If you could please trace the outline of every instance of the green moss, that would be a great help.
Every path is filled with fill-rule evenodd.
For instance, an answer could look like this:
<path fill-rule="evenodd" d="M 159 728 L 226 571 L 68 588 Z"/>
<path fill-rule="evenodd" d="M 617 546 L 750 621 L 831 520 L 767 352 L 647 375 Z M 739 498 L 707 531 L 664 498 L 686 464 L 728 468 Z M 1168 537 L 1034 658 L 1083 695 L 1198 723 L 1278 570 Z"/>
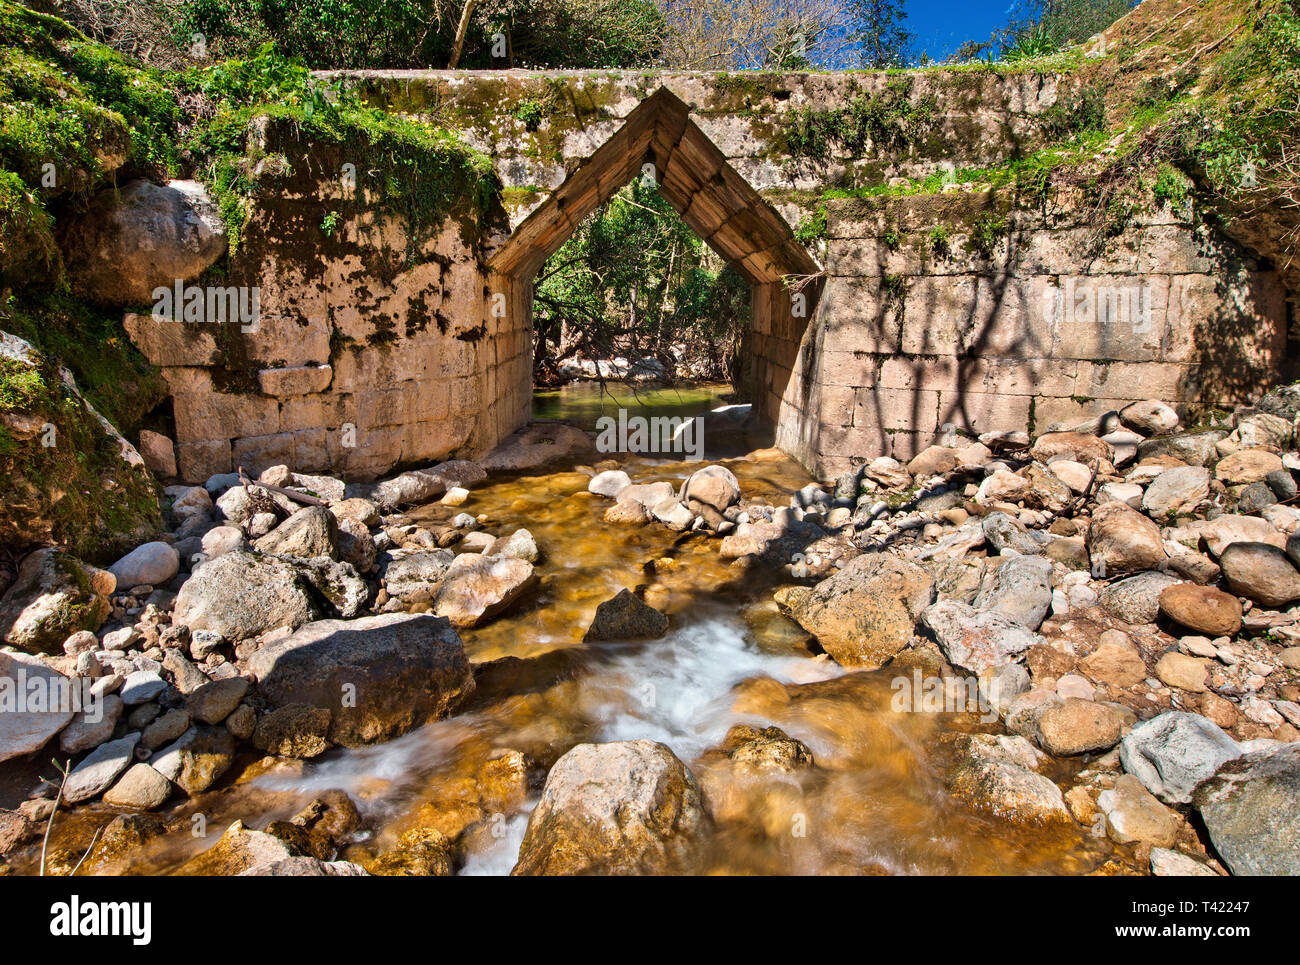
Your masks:
<path fill-rule="evenodd" d="M 805 107 L 793 112 L 781 120 L 773 146 L 777 151 L 795 159 L 802 158 L 825 162 L 834 151 L 851 158 L 865 157 L 867 151 L 895 152 L 906 148 L 928 133 L 938 120 L 937 98 L 930 94 L 916 100 L 911 97 L 913 81 L 909 76 L 892 79 L 883 91 L 868 94 L 857 92 L 845 107 L 822 109 Z"/>

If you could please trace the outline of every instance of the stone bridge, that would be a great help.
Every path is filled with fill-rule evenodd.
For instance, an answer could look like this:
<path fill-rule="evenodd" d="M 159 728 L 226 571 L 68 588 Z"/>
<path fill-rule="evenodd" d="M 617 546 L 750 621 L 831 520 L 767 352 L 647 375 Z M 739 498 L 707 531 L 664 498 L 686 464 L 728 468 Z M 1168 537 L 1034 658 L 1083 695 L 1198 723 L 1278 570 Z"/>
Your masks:
<path fill-rule="evenodd" d="M 1286 293 L 1278 274 L 1188 213 L 1154 203 L 1109 226 L 1081 190 L 1028 199 L 1002 171 L 1054 138 L 1079 107 L 1078 82 L 1067 75 L 953 69 L 887 73 L 708 74 L 621 72 L 350 72 L 336 76 L 375 106 L 450 127 L 489 158 L 504 187 L 488 212 L 449 218 L 434 230 L 418 230 L 374 181 L 370 160 L 271 124 L 258 133 L 262 189 L 227 277 L 261 288 L 262 319 L 255 331 L 129 317 L 128 331 L 172 385 L 181 475 L 193 481 L 240 464 L 251 473 L 275 462 L 367 479 L 402 465 L 484 454 L 529 419 L 531 395 L 531 304 L 534 273 L 589 213 L 634 177 L 651 177 L 684 220 L 752 283 L 752 320 L 744 348 L 745 388 L 784 448 L 822 478 L 880 454 L 909 457 L 948 425 L 976 433 L 1078 420 L 1141 398 L 1225 403 L 1250 393 L 1278 370 L 1286 342 Z"/>

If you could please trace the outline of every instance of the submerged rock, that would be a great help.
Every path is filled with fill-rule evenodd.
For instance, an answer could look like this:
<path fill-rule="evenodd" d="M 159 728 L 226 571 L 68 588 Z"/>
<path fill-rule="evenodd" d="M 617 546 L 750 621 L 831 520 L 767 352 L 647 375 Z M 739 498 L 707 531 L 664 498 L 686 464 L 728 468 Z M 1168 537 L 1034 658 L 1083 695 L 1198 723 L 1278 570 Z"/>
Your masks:
<path fill-rule="evenodd" d="M 1070 817 L 1060 788 L 1049 779 L 1036 772 L 1048 759 L 1022 736 L 978 735 L 956 735 L 952 740 L 959 757 L 949 774 L 948 781 L 953 793 L 979 808 L 989 810 L 1001 816 L 1020 823 L 1038 824 L 1070 821 Z"/>

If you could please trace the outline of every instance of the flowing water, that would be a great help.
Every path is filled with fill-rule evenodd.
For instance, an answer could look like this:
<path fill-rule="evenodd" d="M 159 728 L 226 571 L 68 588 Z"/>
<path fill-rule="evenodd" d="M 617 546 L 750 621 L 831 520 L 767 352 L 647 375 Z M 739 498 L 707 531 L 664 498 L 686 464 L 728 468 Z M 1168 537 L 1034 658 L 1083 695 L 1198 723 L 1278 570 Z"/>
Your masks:
<path fill-rule="evenodd" d="M 779 614 L 770 597 L 781 576 L 720 560 L 717 539 L 674 534 L 661 527 L 605 524 L 607 501 L 586 493 L 587 476 L 577 471 L 490 480 L 457 510 L 431 505 L 408 514 L 415 520 L 435 520 L 463 510 L 484 515 L 492 533 L 528 527 L 542 550 L 539 589 L 523 606 L 461 637 L 477 670 L 478 690 L 463 712 L 376 747 L 333 751 L 313 762 L 250 762 L 235 784 L 178 807 L 168 818 L 172 830 L 111 869 L 147 873 L 170 870 L 215 840 L 192 835 L 194 812 L 217 833 L 237 817 L 253 829 L 289 816 L 323 789 L 342 788 L 357 801 L 371 835 L 343 856 L 361 860 L 390 848 L 409 829 L 431 826 L 462 840 L 463 874 L 509 873 L 547 768 L 577 743 L 643 738 L 664 742 L 693 770 L 710 804 L 716 827 L 703 870 L 716 873 L 909 874 L 1088 873 L 1112 856 L 1109 845 L 1074 829 L 1026 829 L 972 810 L 945 792 L 945 732 L 989 730 L 973 716 L 894 712 L 890 671 L 849 673 L 815 652 L 805 632 Z M 732 724 L 779 727 L 812 748 L 817 768 L 766 777 L 735 771 L 716 747 Z M 581 639 L 597 605 L 623 588 L 642 588 L 647 601 L 669 614 L 673 627 L 663 639 L 631 644 L 584 644 Z M 728 463 L 748 497 L 781 504 L 809 479 L 800 466 L 770 449 Z M 91 809 L 77 818 L 61 818 L 64 850 L 76 851 L 110 812 Z M 624 465 L 636 480 L 684 479 L 694 464 L 633 460 Z M 527 761 L 526 779 L 511 762 Z"/>

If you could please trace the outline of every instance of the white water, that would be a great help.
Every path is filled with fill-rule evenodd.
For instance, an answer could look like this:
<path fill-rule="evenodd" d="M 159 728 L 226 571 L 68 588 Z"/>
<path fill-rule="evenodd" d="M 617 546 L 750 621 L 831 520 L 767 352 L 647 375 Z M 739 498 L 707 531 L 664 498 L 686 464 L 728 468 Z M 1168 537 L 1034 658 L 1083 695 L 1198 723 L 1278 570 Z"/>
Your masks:
<path fill-rule="evenodd" d="M 775 656 L 758 651 L 746 638 L 745 626 L 732 609 L 719 604 L 700 604 L 689 620 L 658 641 L 627 646 L 583 680 L 584 711 L 595 720 L 600 741 L 647 739 L 662 742 L 687 763 L 721 741 L 729 727 L 746 719 L 732 711 L 730 691 L 737 683 L 765 675 L 785 683 L 805 683 L 838 677 L 843 671 L 834 663 L 795 656 Z M 308 763 L 301 776 L 264 775 L 254 783 L 273 790 L 317 792 L 332 788 L 348 791 L 368 815 L 395 814 L 432 771 L 452 758 L 459 743 L 490 723 L 484 715 L 470 714 L 433 722 L 396 740 L 381 745 L 338 752 L 320 761 Z M 509 816 L 500 835 L 486 848 L 469 856 L 462 873 L 469 875 L 508 874 L 515 861 L 535 799 L 526 805 L 527 811 Z M 377 778 L 392 784 L 379 799 L 357 794 Z M 509 734 L 496 737 L 499 746 L 509 746 Z"/>

